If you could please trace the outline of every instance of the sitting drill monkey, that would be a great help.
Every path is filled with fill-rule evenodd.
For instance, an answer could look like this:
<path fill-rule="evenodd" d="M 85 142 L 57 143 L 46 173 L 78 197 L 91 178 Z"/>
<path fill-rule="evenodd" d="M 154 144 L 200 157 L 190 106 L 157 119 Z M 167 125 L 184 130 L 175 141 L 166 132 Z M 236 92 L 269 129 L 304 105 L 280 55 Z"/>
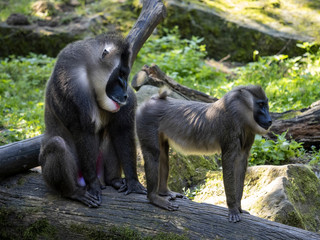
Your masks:
<path fill-rule="evenodd" d="M 45 100 L 45 120 L 46 130 L 41 145 L 39 161 L 44 179 L 49 187 L 58 192 L 65 197 L 79 201 L 90 207 L 98 207 L 101 203 L 101 183 L 98 178 L 100 176 L 103 184 L 111 185 L 121 191 L 142 193 L 146 193 L 145 188 L 139 183 L 136 168 L 135 119 L 136 98 L 132 89 L 128 87 L 129 63 L 130 56 L 129 45 L 120 35 L 110 33 L 86 40 L 78 41 L 68 45 L 60 52 L 52 74 L 47 84 Z M 122 168 L 125 175 L 125 181 L 121 177 Z"/>
<path fill-rule="evenodd" d="M 266 134 L 272 123 L 269 113 L 268 100 L 261 86 L 238 86 L 219 100 L 213 103 L 203 103 L 199 102 L 173 99 L 168 97 L 165 91 L 147 101 L 138 109 L 136 122 L 138 135 L 144 160 L 147 183 L 147 196 L 151 203 L 167 210 L 177 210 L 178 206 L 169 201 L 183 195 L 170 191 L 167 184 L 169 169 L 168 158 L 169 144 L 177 150 L 186 154 L 210 154 L 221 151 L 222 156 L 223 178 L 229 214 L 228 218 L 230 222 L 237 222 L 241 220 L 240 213 L 247 212 L 241 209 L 241 203 L 248 156 L 256 134 Z"/>

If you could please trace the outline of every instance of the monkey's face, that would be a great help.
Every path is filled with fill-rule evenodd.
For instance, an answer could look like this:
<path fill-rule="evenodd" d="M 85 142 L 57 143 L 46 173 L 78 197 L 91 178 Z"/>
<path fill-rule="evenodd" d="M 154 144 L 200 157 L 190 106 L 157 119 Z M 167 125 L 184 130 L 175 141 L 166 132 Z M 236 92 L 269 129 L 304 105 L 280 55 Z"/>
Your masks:
<path fill-rule="evenodd" d="M 267 131 L 272 124 L 272 120 L 269 113 L 268 99 L 264 100 L 259 99 L 254 101 L 254 118 L 258 125 Z"/>
<path fill-rule="evenodd" d="M 102 71 L 95 71 L 103 74 L 95 74 L 99 75 L 94 82 L 97 99 L 100 107 L 110 112 L 115 112 L 119 111 L 121 106 L 125 105 L 128 97 L 127 91 L 128 85 L 128 78 L 130 71 L 129 64 L 129 60 L 130 54 L 127 45 L 121 46 L 112 43 L 108 43 L 104 45 L 104 47 L 99 54 L 100 56 L 99 61 L 100 63 L 98 68 Z M 98 77 L 103 76 L 100 78 Z"/>
<path fill-rule="evenodd" d="M 129 68 L 123 66 L 120 62 L 120 66 L 113 71 L 110 77 L 106 86 L 106 93 L 109 98 L 115 102 L 117 106 L 117 110 L 119 110 L 121 106 L 125 105 L 126 104 L 127 96 L 127 84 L 129 72 Z"/>

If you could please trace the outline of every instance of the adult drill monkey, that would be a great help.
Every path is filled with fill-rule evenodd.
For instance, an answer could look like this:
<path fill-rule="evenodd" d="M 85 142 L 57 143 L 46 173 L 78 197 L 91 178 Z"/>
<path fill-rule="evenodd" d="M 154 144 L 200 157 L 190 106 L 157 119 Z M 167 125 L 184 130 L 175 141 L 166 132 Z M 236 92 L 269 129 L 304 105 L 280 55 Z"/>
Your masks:
<path fill-rule="evenodd" d="M 42 174 L 48 186 L 60 193 L 65 197 L 80 201 L 90 207 L 98 207 L 101 202 L 101 184 L 98 178 L 100 174 L 104 183 L 126 192 L 146 193 L 145 189 L 138 181 L 136 169 L 136 150 L 134 132 L 136 99 L 134 93 L 127 85 L 127 81 L 130 70 L 129 65 L 130 52 L 128 43 L 115 33 L 110 33 L 86 40 L 78 41 L 68 45 L 60 52 L 52 74 L 47 84 L 45 99 L 45 121 L 46 129 L 41 146 L 39 161 L 42 168 Z M 121 178 L 121 169 L 124 169 L 125 181 Z"/>
<path fill-rule="evenodd" d="M 223 178 L 229 214 L 228 219 L 232 222 L 241 221 L 240 213 L 244 212 L 241 207 L 241 200 L 243 192 L 245 174 L 249 152 L 254 141 L 255 134 L 266 134 L 272 123 L 269 113 L 268 100 L 261 86 L 238 86 L 219 100 L 213 103 L 202 103 L 193 101 L 177 100 L 168 97 L 165 91 L 147 101 L 137 111 L 137 131 L 145 163 L 145 168 L 147 183 L 148 198 L 153 204 L 168 210 L 177 210 L 178 206 L 169 201 L 183 195 L 168 190 L 167 182 L 169 169 L 168 159 L 169 144 L 183 153 L 190 154 L 211 154 L 215 152 L 221 152 L 222 156 Z"/>

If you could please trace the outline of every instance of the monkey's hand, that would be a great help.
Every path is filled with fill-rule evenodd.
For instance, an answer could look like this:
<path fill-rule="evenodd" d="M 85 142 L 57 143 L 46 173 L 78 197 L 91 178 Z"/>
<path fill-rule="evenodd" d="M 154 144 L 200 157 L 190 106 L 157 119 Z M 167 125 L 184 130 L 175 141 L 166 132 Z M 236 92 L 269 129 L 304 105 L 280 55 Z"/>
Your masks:
<path fill-rule="evenodd" d="M 119 192 L 125 192 L 125 195 L 127 195 L 131 193 L 147 194 L 147 191 L 138 180 L 134 179 L 129 180 L 125 179 L 123 179 L 123 184 L 118 191 Z"/>
<path fill-rule="evenodd" d="M 240 211 L 236 208 L 232 209 L 229 209 L 228 217 L 229 221 L 229 222 L 233 222 L 235 223 L 241 221 L 241 216 Z"/>
<path fill-rule="evenodd" d="M 87 191 L 91 197 L 91 201 L 92 201 L 95 203 L 90 206 L 89 204 L 89 208 L 90 207 L 95 207 L 100 206 L 101 202 L 101 194 L 102 196 L 100 181 L 99 183 L 98 177 L 94 182 L 88 185 L 87 190 Z"/>

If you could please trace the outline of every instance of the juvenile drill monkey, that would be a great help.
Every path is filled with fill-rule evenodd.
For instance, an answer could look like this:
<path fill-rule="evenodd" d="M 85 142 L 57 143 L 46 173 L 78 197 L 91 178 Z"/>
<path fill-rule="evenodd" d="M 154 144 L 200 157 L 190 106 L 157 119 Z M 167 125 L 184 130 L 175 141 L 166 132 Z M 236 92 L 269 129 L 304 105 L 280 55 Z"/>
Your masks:
<path fill-rule="evenodd" d="M 147 196 L 151 203 L 167 210 L 177 210 L 178 206 L 169 201 L 183 195 L 170 191 L 167 184 L 169 169 L 168 158 L 169 145 L 181 152 L 187 154 L 211 154 L 215 152 L 221 152 L 222 156 L 223 177 L 227 203 L 229 210 L 228 220 L 232 222 L 237 222 L 241 220 L 240 213 L 246 212 L 241 209 L 241 200 L 243 192 L 245 174 L 249 152 L 254 141 L 255 134 L 266 134 L 272 123 L 269 113 L 268 100 L 261 86 L 238 86 L 219 100 L 213 103 L 203 103 L 199 102 L 173 99 L 168 97 L 165 91 L 147 101 L 138 109 L 136 125 L 145 165 L 147 184 Z"/>
<path fill-rule="evenodd" d="M 126 194 L 133 192 L 146 193 L 145 189 L 138 181 L 136 169 L 135 120 L 136 99 L 133 91 L 127 83 L 130 70 L 129 65 L 130 52 L 128 43 L 115 33 L 110 33 L 86 40 L 78 41 L 68 45 L 60 53 L 51 76 L 47 84 L 45 99 L 45 122 L 46 128 L 40 151 L 39 161 L 44 179 L 48 186 L 60 193 L 65 197 L 80 201 L 90 207 L 98 207 L 101 202 L 101 190 L 102 184 L 111 185 L 120 191 L 126 191 Z M 121 177 L 122 168 L 125 175 L 125 181 Z M 97 178 L 101 176 L 101 182 Z"/>

